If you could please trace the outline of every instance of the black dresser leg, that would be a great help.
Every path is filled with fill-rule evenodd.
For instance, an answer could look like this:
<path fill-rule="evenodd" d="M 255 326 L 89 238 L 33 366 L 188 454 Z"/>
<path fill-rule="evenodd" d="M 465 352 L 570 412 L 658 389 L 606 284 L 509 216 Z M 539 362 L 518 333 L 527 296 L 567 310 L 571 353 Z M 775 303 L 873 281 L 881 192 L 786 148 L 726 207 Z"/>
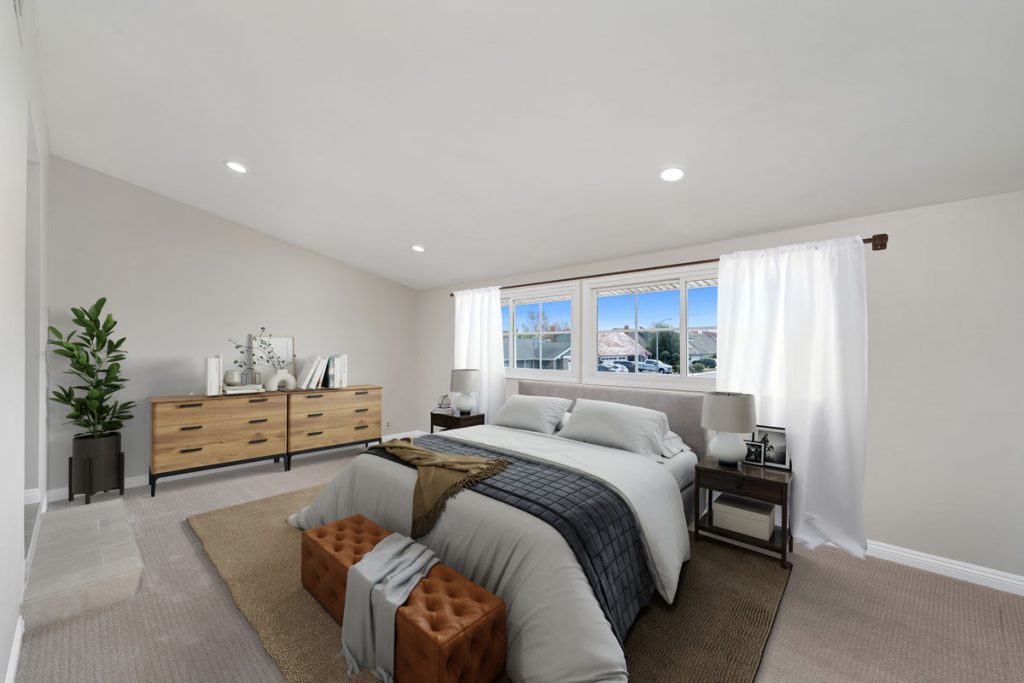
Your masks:
<path fill-rule="evenodd" d="M 149 483 L 151 491 L 151 497 L 155 497 L 156 482 L 156 478 L 150 470 L 149 477 Z"/>

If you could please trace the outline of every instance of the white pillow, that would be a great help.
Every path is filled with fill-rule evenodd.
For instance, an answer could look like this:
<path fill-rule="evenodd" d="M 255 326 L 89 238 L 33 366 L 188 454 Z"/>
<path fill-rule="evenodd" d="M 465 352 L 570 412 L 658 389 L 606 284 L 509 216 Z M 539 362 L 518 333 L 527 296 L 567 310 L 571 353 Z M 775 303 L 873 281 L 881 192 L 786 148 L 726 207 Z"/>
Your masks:
<path fill-rule="evenodd" d="M 624 450 L 655 458 L 662 457 L 662 442 L 669 429 L 667 416 L 661 412 L 644 408 L 611 402 L 577 399 L 571 419 L 558 436 L 565 438 Z"/>
<path fill-rule="evenodd" d="M 572 402 L 568 399 L 540 396 L 514 395 L 508 398 L 495 417 L 492 424 L 501 426 L 546 434 L 552 434 Z"/>
<path fill-rule="evenodd" d="M 662 441 L 662 445 L 661 456 L 667 459 L 671 458 L 682 452 L 692 450 L 688 445 L 684 443 L 680 436 L 672 431 L 668 431 Z"/>

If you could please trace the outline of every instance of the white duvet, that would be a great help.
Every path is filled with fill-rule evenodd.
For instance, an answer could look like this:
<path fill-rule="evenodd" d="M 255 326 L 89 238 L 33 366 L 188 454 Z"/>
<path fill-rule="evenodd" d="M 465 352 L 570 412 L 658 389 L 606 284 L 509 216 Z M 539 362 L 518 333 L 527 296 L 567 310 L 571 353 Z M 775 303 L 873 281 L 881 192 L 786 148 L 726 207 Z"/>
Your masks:
<path fill-rule="evenodd" d="M 418 540 L 436 552 L 442 561 L 504 599 L 508 608 L 508 675 L 516 683 L 561 683 L 628 680 L 625 657 L 570 547 L 554 528 L 530 514 L 469 490 L 451 499 L 433 531 Z M 447 437 L 498 448 L 596 476 L 618 491 L 632 508 L 645 539 L 648 566 L 659 594 L 670 603 L 674 598 L 682 565 L 691 555 L 680 493 L 672 474 L 662 465 L 641 455 L 540 434 L 492 426 L 479 426 L 446 432 Z M 362 514 L 390 530 L 409 535 L 416 470 L 372 455 L 362 454 L 336 476 L 311 505 L 288 519 L 293 525 L 307 529 L 354 514 Z"/>

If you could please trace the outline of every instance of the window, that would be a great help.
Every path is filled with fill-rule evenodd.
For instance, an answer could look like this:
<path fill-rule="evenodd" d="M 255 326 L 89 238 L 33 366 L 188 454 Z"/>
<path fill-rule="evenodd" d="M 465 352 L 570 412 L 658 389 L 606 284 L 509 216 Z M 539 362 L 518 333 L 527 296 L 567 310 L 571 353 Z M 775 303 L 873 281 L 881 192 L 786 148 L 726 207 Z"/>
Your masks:
<path fill-rule="evenodd" d="M 588 305 L 585 321 L 587 337 L 584 341 L 586 381 L 643 385 L 708 387 L 717 373 L 717 271 L 706 268 L 662 272 L 656 279 L 649 274 L 617 276 L 603 280 L 584 281 L 583 289 Z"/>
<path fill-rule="evenodd" d="M 574 303 L 576 287 L 569 289 L 562 287 L 550 293 L 533 292 L 517 293 L 502 301 L 503 338 L 505 365 L 508 375 L 513 377 L 562 376 L 572 376 Z"/>
<path fill-rule="evenodd" d="M 680 349 L 680 293 L 677 281 L 626 288 L 597 291 L 597 372 L 679 374 L 682 360 Z"/>
<path fill-rule="evenodd" d="M 504 367 L 509 369 L 511 360 L 510 341 L 510 307 L 507 299 L 501 302 L 501 309 L 503 333 Z"/>
<path fill-rule="evenodd" d="M 686 307 L 687 317 L 687 363 L 689 375 L 715 376 L 717 365 L 717 302 L 718 286 L 717 279 L 687 280 L 687 303 Z"/>

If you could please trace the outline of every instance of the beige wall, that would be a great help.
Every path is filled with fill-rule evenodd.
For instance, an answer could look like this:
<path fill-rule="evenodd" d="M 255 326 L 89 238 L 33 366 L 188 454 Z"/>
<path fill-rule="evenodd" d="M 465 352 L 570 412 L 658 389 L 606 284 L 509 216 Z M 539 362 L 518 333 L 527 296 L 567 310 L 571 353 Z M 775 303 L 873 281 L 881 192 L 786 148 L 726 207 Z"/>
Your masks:
<path fill-rule="evenodd" d="M 59 158 L 51 160 L 48 312 L 53 325 L 66 332 L 70 327 L 69 306 L 90 304 L 102 295 L 109 298 L 107 309 L 119 321 L 118 332 L 127 337 L 124 373 L 130 380 L 123 397 L 141 402 L 135 417 L 123 430 L 127 477 L 147 475 L 150 455 L 150 419 L 146 396 L 203 391 L 204 357 L 234 352 L 227 338 L 241 339 L 264 324 L 274 334 L 294 336 L 299 362 L 316 354 L 348 353 L 350 383 L 378 383 L 384 386 L 384 416 L 392 432 L 411 429 L 418 420 L 417 408 L 407 398 L 413 386 L 415 361 L 411 356 L 415 295 L 413 290 Z M 50 406 L 50 489 L 67 486 L 67 460 L 73 428 L 63 425 L 64 411 L 60 406 Z M 63 364 L 50 361 L 50 385 L 62 380 Z"/>
<path fill-rule="evenodd" d="M 891 240 L 888 251 L 868 254 L 870 349 L 869 431 L 865 499 L 868 538 L 1024 576 L 1024 520 L 1021 502 L 1024 482 L 1024 326 L 1024 191 L 996 196 L 864 217 L 724 242 L 457 286 L 508 284 L 701 259 L 740 250 L 859 234 L 889 233 Z M 426 428 L 428 406 L 446 389 L 452 361 L 453 304 L 447 287 L 419 293 L 417 309 L 420 344 L 417 427 Z"/>

